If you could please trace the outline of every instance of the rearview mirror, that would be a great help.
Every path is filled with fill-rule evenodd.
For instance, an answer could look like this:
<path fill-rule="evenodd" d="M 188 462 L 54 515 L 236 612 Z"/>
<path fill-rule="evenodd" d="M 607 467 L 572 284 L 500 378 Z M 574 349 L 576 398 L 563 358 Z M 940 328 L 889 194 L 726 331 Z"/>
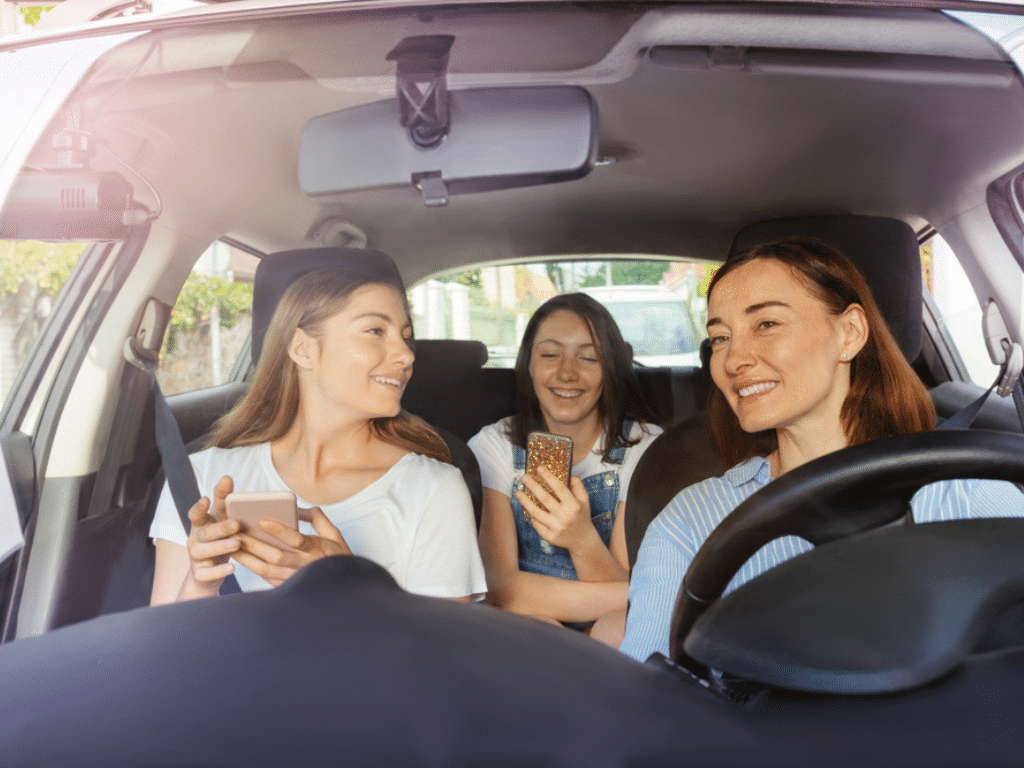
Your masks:
<path fill-rule="evenodd" d="M 326 201 L 354 191 L 388 188 L 399 194 L 421 194 L 426 205 L 445 205 L 449 195 L 536 185 L 582 178 L 593 168 L 597 143 L 597 118 L 595 102 L 585 89 L 569 86 L 545 86 L 449 91 L 450 125 L 447 135 L 433 147 L 426 148 L 402 125 L 398 99 L 367 104 L 312 118 L 303 129 L 299 158 L 299 182 L 306 195 Z"/>

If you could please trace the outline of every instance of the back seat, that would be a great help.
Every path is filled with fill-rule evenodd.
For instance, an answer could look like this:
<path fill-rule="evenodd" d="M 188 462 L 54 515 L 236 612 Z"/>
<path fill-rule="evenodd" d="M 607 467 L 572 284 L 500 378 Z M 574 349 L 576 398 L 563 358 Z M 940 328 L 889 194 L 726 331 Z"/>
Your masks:
<path fill-rule="evenodd" d="M 487 359 L 487 349 L 480 341 L 462 340 L 417 340 L 414 373 L 403 397 L 403 407 L 437 427 L 447 430 L 463 440 L 468 440 L 482 428 L 514 413 L 516 392 L 515 373 L 513 369 L 483 367 Z M 668 427 L 697 414 L 706 400 L 706 388 L 700 369 L 676 369 L 665 367 L 637 368 L 638 379 L 649 402 Z"/>

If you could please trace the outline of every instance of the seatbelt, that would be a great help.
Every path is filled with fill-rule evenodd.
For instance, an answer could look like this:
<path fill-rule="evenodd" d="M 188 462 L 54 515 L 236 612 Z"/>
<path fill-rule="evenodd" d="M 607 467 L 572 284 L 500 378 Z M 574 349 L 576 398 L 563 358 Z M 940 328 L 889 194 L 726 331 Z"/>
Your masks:
<path fill-rule="evenodd" d="M 1004 342 L 1006 357 L 998 376 L 989 389 L 973 402 L 935 428 L 938 430 L 966 429 L 970 427 L 993 390 L 1003 397 L 1012 396 L 1015 407 L 1024 430 L 1024 379 L 1021 372 L 1024 367 L 1024 353 L 1020 344 Z"/>
<path fill-rule="evenodd" d="M 166 479 L 178 513 L 187 535 L 192 527 L 187 513 L 202 496 L 178 425 L 161 390 L 156 376 L 157 354 L 139 345 L 134 337 L 129 337 L 124 344 L 124 357 L 130 363 L 150 375 L 154 402 L 155 432 L 157 447 L 164 467 Z M 228 574 L 220 588 L 220 595 L 241 592 L 240 587 L 234 574 Z"/>

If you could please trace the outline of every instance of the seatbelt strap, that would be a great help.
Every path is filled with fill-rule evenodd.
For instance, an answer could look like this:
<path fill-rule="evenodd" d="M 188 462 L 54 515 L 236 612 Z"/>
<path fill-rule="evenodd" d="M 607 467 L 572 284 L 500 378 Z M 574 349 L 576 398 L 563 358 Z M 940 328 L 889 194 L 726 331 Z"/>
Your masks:
<path fill-rule="evenodd" d="M 155 355 L 134 342 L 131 336 L 125 343 L 124 354 L 127 361 L 151 375 L 154 404 L 155 436 L 158 450 L 164 467 L 167 483 L 186 534 L 190 532 L 192 526 L 187 513 L 202 496 L 178 425 L 160 388 L 155 372 L 157 361 Z M 223 595 L 241 592 L 235 574 L 229 574 L 222 584 L 219 592 Z"/>
<path fill-rule="evenodd" d="M 1019 344 L 1014 343 L 1007 351 L 1006 359 L 996 380 L 988 390 L 970 404 L 938 426 L 936 430 L 966 429 L 970 427 L 993 390 L 1003 397 L 1012 396 L 1017 413 L 1024 430 L 1024 378 L 1021 373 L 1024 366 L 1024 352 Z"/>

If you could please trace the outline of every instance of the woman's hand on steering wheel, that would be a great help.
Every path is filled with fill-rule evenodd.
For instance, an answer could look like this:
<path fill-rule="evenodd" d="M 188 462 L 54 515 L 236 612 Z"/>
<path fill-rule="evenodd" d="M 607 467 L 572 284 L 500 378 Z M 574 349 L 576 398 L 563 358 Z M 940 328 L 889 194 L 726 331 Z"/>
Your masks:
<path fill-rule="evenodd" d="M 299 509 L 299 518 L 311 523 L 317 534 L 304 534 L 277 521 L 261 520 L 259 524 L 261 529 L 280 540 L 284 546 L 279 548 L 247 534 L 240 534 L 241 548 L 233 555 L 237 561 L 263 578 L 273 586 L 277 586 L 285 581 L 298 570 L 315 560 L 334 555 L 351 555 L 352 551 L 337 527 L 333 525 L 319 507 L 308 509 Z"/>
<path fill-rule="evenodd" d="M 550 544 L 572 551 L 593 545 L 595 536 L 600 539 L 591 520 L 589 498 L 581 480 L 572 476 L 568 487 L 557 479 L 547 467 L 541 466 L 537 469 L 541 478 L 551 491 L 546 490 L 538 480 L 528 474 L 523 474 L 522 481 L 538 501 L 533 500 L 523 491 L 517 491 L 516 496 L 522 504 L 530 522 L 539 535 Z"/>

